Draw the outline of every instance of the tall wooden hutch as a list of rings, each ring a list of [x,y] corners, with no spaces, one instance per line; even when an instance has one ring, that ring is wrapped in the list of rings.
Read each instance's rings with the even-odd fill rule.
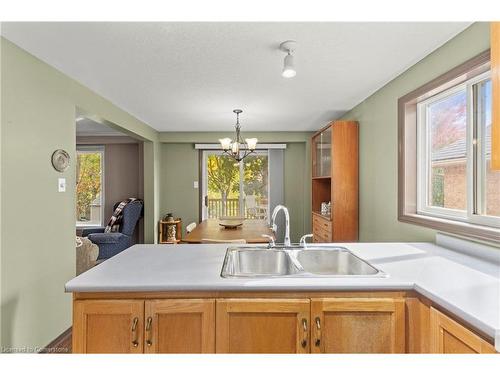
[[[314,238],[314,242],[349,242],[358,241],[358,123],[354,121],[339,120],[332,122],[312,136],[312,226]],[[321,206],[322,202],[331,202],[331,209],[329,214],[321,213]]]

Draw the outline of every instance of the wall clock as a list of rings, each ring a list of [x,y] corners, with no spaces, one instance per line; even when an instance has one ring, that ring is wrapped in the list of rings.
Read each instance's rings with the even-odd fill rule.
[[[69,167],[70,161],[70,156],[65,150],[59,149],[55,151],[54,151],[51,158],[52,164],[55,170],[59,172],[63,172]]]

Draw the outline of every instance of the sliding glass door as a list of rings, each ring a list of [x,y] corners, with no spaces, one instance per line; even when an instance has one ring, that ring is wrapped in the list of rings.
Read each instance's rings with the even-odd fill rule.
[[[269,211],[269,167],[267,151],[258,151],[238,163],[231,157],[220,151],[205,150],[203,154],[202,169],[202,219],[216,219],[224,216],[243,217],[250,219],[260,219],[267,220]]]

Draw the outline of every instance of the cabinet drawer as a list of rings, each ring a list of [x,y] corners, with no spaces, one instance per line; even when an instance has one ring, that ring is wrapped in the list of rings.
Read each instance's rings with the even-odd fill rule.
[[[316,234],[314,234],[313,241],[315,243],[328,243],[332,241],[330,240],[329,240],[320,236]]]
[[[333,237],[331,231],[324,228],[324,226],[313,225],[313,233],[314,239],[318,240],[315,242],[331,242]]]
[[[332,236],[331,232],[329,232],[321,228],[313,228],[313,236],[322,239],[322,242],[331,242],[332,238]]]
[[[316,215],[313,215],[313,230],[316,228],[320,228],[328,232],[331,232],[331,221],[328,219],[320,217]]]
[[[331,221],[321,217],[314,215],[313,218],[313,234],[315,239],[317,239],[317,242],[332,242],[332,228]]]

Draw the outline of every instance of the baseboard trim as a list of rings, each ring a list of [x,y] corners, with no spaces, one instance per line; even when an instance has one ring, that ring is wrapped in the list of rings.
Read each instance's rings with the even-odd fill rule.
[[[40,354],[68,354],[72,352],[72,327],[70,327],[56,338],[52,341],[45,347],[38,352]]]

